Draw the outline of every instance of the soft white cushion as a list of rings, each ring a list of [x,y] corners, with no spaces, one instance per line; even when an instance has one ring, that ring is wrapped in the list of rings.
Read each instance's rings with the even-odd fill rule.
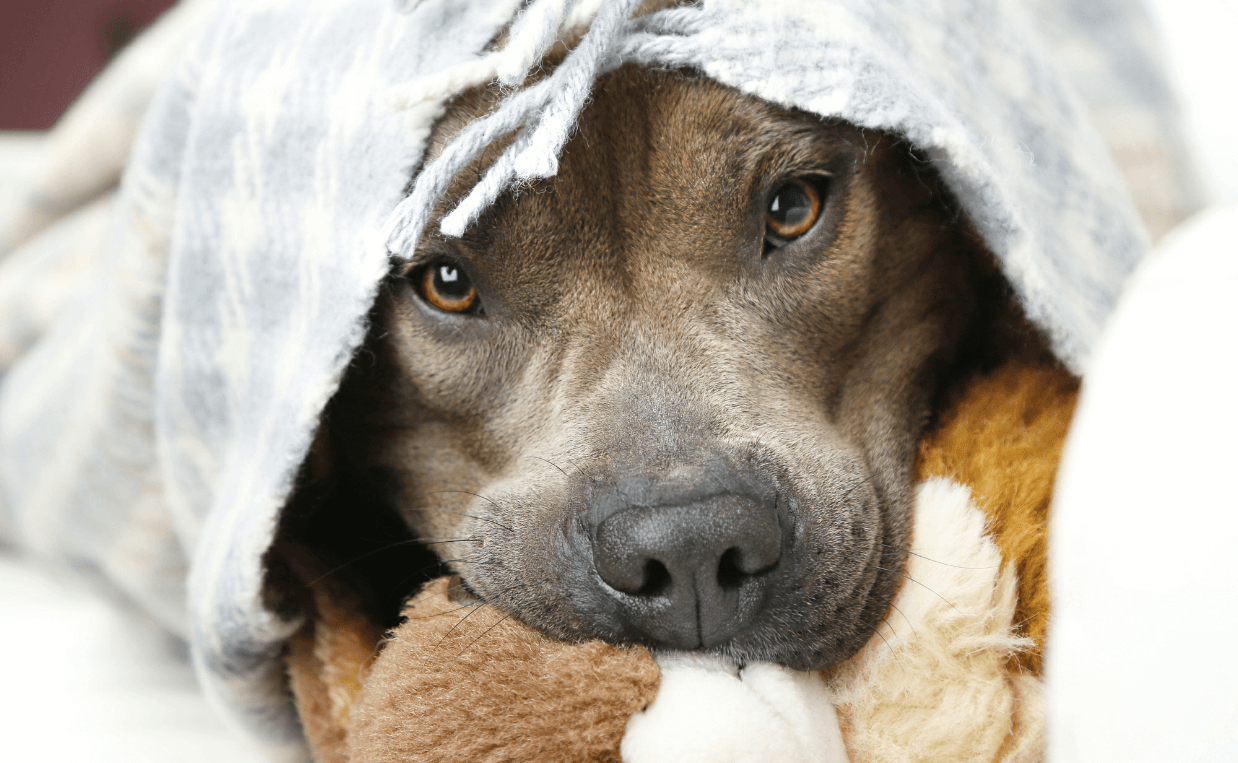
[[[1238,205],[1204,213],[1175,232],[1133,276],[1088,374],[1057,484],[1051,546],[1054,616],[1047,653],[1050,706],[1050,759],[1055,763],[1203,762],[1238,759],[1238,653],[1228,639],[1238,628],[1238,568],[1233,561],[1238,515]]]

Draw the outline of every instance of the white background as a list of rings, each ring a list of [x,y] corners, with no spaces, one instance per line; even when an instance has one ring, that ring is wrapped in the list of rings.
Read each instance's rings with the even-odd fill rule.
[[[1238,202],[1238,0],[1146,0],[1153,17],[1161,24],[1167,62],[1179,93],[1189,145],[1195,150],[1197,168],[1213,201]]]

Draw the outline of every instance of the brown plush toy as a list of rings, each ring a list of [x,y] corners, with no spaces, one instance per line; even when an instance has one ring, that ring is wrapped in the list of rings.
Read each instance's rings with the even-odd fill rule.
[[[406,605],[403,624],[385,636],[349,608],[349,597],[325,577],[312,584],[313,619],[291,643],[287,657],[291,683],[316,759],[323,763],[399,761],[651,762],[678,760],[881,761],[1034,761],[1044,754],[1039,675],[1048,615],[1045,561],[1045,530],[1054,475],[1076,396],[1077,380],[1059,369],[1013,363],[968,384],[920,445],[915,537],[902,588],[878,634],[852,659],[822,674],[797,674],[777,666],[732,668],[600,643],[568,644],[552,641],[488,605],[471,600],[450,578],[437,580]],[[839,732],[845,749],[825,750]]]

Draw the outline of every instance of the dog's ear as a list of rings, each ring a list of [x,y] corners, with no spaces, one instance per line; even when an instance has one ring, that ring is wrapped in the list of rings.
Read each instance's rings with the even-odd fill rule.
[[[304,625],[288,642],[286,660],[289,683],[315,760],[319,763],[346,763],[345,740],[355,703],[383,637],[383,629],[369,617],[363,597],[344,579],[333,574],[316,554],[306,547],[290,541],[280,541],[272,550],[269,564],[282,567],[286,572],[282,587],[298,604],[306,619]]]

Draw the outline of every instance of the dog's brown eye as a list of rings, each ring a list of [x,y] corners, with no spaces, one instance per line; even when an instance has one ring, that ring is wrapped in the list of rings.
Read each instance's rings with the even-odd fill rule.
[[[479,299],[477,291],[468,277],[460,267],[447,261],[438,260],[425,267],[421,277],[422,292],[426,300],[435,307],[446,312],[463,313],[472,311],[477,307]]]
[[[770,199],[766,212],[766,223],[768,232],[785,242],[805,234],[814,224],[820,212],[821,200],[818,191],[809,183],[803,180],[795,179],[784,183],[776,188]]]

